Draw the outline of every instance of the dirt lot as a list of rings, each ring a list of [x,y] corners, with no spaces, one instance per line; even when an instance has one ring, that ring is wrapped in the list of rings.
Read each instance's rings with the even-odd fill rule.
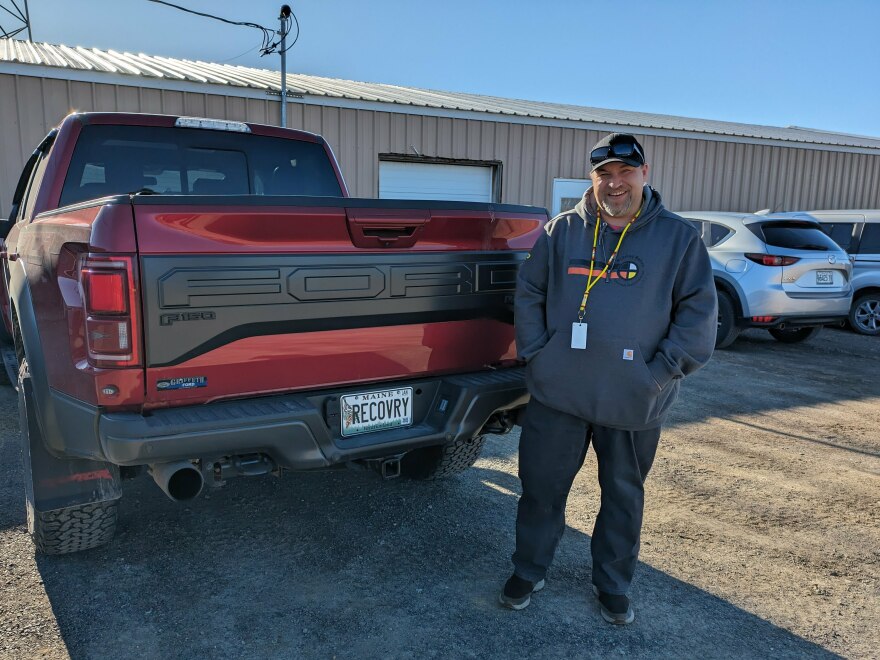
[[[118,535],[110,546],[73,556],[35,558],[24,526],[15,395],[0,389],[0,418],[4,419],[0,449],[0,656],[5,658],[380,657],[695,657],[880,657],[880,340],[829,329],[810,344],[789,346],[776,343],[765,333],[751,332],[687,382],[666,433],[649,484],[642,558],[632,595],[637,615],[634,625],[619,630],[602,622],[589,591],[589,536],[599,500],[592,455],[576,482],[569,502],[568,525],[546,588],[523,612],[509,612],[496,606],[497,591],[509,573],[518,485],[515,436],[493,437],[477,466],[460,477],[442,483],[382,482],[376,474],[349,470],[236,480],[188,505],[174,505],[146,477],[127,483]]]

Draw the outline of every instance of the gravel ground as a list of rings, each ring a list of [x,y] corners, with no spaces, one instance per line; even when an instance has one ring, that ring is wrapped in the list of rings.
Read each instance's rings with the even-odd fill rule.
[[[491,438],[477,466],[456,478],[438,483],[382,482],[375,473],[346,470],[235,480],[184,506],[171,503],[147,477],[126,483],[117,536],[109,546],[76,555],[36,558],[25,530],[15,394],[6,387],[0,393],[0,579],[0,657],[7,658],[335,658],[526,657],[535,658],[628,657],[760,658],[880,657],[880,381],[877,377],[880,340],[829,329],[809,344],[787,346],[753,330],[687,382],[663,439],[649,483],[641,563],[632,592],[637,621],[619,629],[602,622],[590,591],[589,536],[599,500],[592,453],[569,498],[568,526],[545,590],[522,613],[499,609],[496,594],[508,575],[519,481],[516,477],[516,434]]]

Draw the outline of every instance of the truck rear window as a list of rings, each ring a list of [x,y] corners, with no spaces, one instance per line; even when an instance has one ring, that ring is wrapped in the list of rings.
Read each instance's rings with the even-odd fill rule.
[[[131,193],[148,190],[159,194],[180,195],[284,195],[341,196],[341,188],[322,144],[296,140],[201,129],[104,125],[84,126],[78,140],[62,191],[60,202],[62,206],[110,195]]]
[[[779,221],[748,224],[748,228],[769,246],[800,250],[831,251],[840,251],[841,248],[824,233],[818,224],[803,222]]]

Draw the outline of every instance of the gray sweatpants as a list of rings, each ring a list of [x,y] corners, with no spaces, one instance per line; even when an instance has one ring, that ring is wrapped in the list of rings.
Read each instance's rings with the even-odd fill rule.
[[[519,474],[522,484],[522,496],[519,502],[516,525],[516,548],[513,559],[516,574],[532,583],[544,578],[565,528],[565,506],[574,478],[582,466],[591,441],[597,456],[601,502],[591,541],[593,567],[592,582],[602,591],[612,594],[625,594],[630,586],[638,557],[644,502],[644,483],[654,459],[660,435],[660,427],[643,431],[626,431],[594,425],[580,418],[549,408],[532,398],[526,409],[520,440],[519,455]]]

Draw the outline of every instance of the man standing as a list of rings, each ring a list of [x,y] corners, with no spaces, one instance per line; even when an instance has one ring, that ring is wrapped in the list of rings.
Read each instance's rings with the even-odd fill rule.
[[[527,380],[531,398],[525,413],[519,448],[519,475],[523,486],[517,514],[514,571],[499,597],[502,605],[519,610],[529,605],[531,594],[543,588],[546,574],[565,527],[565,507],[568,494],[591,442],[597,457],[601,502],[592,537],[593,587],[604,620],[617,624],[630,624],[635,617],[627,596],[639,553],[644,497],[644,483],[653,462],[663,422],[678,393],[681,379],[704,365],[713,353],[717,321],[717,300],[708,254],[698,232],[689,222],[664,209],[658,193],[645,184],[649,170],[642,147],[633,135],[612,133],[597,143],[590,154],[592,188],[575,208],[549,221],[519,273],[515,304],[516,339],[519,356],[527,361]]]

